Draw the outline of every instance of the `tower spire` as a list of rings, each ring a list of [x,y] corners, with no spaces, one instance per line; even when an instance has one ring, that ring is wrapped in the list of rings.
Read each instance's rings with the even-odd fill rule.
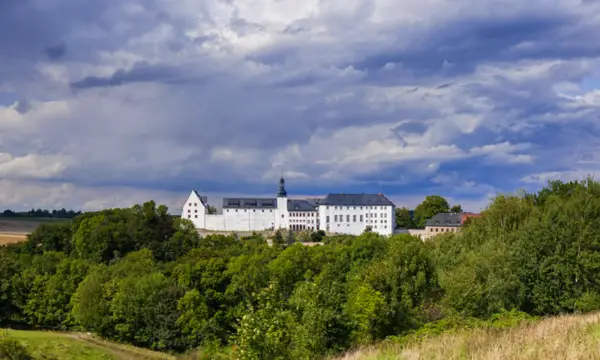
[[[277,195],[277,197],[287,197],[287,193],[285,189],[285,181],[282,175],[281,175],[279,183],[280,184],[279,189]]]

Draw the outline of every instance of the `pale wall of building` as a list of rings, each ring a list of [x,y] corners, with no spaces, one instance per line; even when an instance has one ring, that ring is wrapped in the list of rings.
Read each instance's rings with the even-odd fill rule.
[[[324,230],[331,233],[342,233],[346,234],[359,235],[364,232],[367,226],[371,226],[373,232],[383,235],[392,235],[394,231],[395,225],[394,206],[347,206],[319,205],[320,229]]]
[[[206,227],[205,219],[205,215],[207,210],[201,200],[193,190],[183,206],[182,217],[189,220],[193,222],[196,228],[201,228],[201,229]]]
[[[460,231],[460,227],[456,226],[426,226],[425,230],[426,238],[429,239],[437,235],[452,232],[456,232]]]
[[[260,231],[274,227],[276,210],[272,209],[223,209],[224,221],[223,229],[227,231]]]
[[[289,229],[291,225],[299,225],[311,230],[324,230],[329,233],[335,233],[357,235],[362,234],[368,226],[372,226],[372,231],[379,234],[388,236],[393,235],[395,226],[395,206],[344,206],[320,205],[316,212],[294,212],[292,217],[287,209],[287,197],[281,197],[277,199],[277,209],[223,209],[223,214],[207,214],[207,208],[198,196],[196,192],[192,191],[183,207],[182,218],[186,218],[192,221],[196,228],[215,231],[260,231],[273,228]]]
[[[408,229],[407,231],[410,235],[418,237],[422,239],[423,240],[427,240],[428,237],[427,236],[425,229]]]
[[[223,215],[221,214],[206,214],[205,217],[205,227],[200,229],[219,231],[224,230],[226,230],[225,225],[225,219]]]
[[[319,224],[318,212],[314,211],[305,211],[301,212],[295,211],[291,211],[293,212],[289,212],[289,223],[292,228],[294,227],[308,230],[314,231],[318,230],[318,222]]]

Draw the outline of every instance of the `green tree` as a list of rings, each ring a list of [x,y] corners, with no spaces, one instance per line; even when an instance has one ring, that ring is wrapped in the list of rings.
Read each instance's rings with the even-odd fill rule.
[[[419,228],[423,228],[427,220],[439,213],[445,213],[450,211],[450,207],[448,201],[443,197],[436,195],[432,195],[426,197],[424,201],[415,208],[414,213],[416,224]]]
[[[458,205],[453,205],[450,210],[450,212],[455,213],[462,213],[463,211],[463,210],[460,204],[456,204]]]
[[[37,326],[41,325],[49,327],[65,329],[72,325],[71,308],[71,297],[76,291],[80,282],[84,279],[88,271],[89,263],[79,259],[64,258],[56,267],[54,274],[37,274],[32,283],[32,288],[28,295],[28,299],[23,308],[24,313],[28,318],[31,324]]]
[[[415,225],[410,211],[408,208],[404,207],[400,208],[396,208],[395,216],[396,220],[396,226],[399,228],[405,228],[407,229],[414,228]]]
[[[71,226],[69,223],[58,222],[60,223],[45,223],[40,225],[31,233],[27,237],[27,241],[26,246],[29,252],[40,254],[46,251],[61,251],[68,254],[72,251],[71,239],[72,235]]]
[[[300,282],[289,300],[290,307],[295,316],[296,321],[292,331],[291,347],[290,351],[292,359],[304,359],[309,360],[328,353],[335,354],[347,348],[350,342],[350,322],[344,315],[343,308],[346,297],[345,288],[341,283],[325,281],[317,279],[313,282]]]
[[[0,327],[9,323],[12,315],[17,312],[13,300],[13,276],[19,272],[20,268],[18,265],[18,256],[12,253],[5,247],[0,247]]]
[[[280,291],[276,283],[272,283],[260,292],[256,300],[256,304],[248,304],[247,310],[241,318],[235,339],[238,345],[236,352],[237,358],[241,360],[260,360],[264,359],[283,360],[291,359],[290,352],[290,347],[294,322],[294,315],[285,307],[285,302],[280,296]]]

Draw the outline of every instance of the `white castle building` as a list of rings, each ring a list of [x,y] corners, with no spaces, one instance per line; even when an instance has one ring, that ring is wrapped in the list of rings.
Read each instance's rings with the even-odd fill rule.
[[[393,235],[395,227],[395,205],[382,194],[330,194],[321,199],[289,199],[286,192],[284,179],[281,177],[279,190],[276,198],[223,198],[222,212],[217,214],[208,214],[209,205],[206,196],[202,196],[194,189],[183,207],[182,217],[191,220],[198,229],[218,231],[259,231],[273,229],[302,230],[308,230],[312,231],[323,230],[328,233],[334,233],[360,235],[369,227],[374,232],[384,235]]]

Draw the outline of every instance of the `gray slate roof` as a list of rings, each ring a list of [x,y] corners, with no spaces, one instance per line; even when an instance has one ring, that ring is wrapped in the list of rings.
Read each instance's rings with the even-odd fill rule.
[[[277,202],[276,198],[223,198],[223,209],[237,209],[241,208],[246,209],[277,209]]]
[[[203,205],[207,206],[207,198],[208,200],[207,196],[201,196],[197,190],[193,190],[195,194],[200,200],[203,204]]]
[[[318,205],[326,205],[359,206],[394,206],[394,204],[382,194],[329,194],[326,198],[321,200]]]
[[[290,199],[287,203],[287,210],[289,211],[300,212],[305,212],[316,211],[316,210],[315,206],[311,204],[308,200],[300,200]]]
[[[436,226],[457,227],[461,227],[461,220],[462,214],[458,213],[439,213],[432,218],[427,220],[426,226]]]
[[[316,208],[320,203],[323,199],[316,198],[312,198],[310,199],[306,199],[305,201],[309,203],[312,206]]]

